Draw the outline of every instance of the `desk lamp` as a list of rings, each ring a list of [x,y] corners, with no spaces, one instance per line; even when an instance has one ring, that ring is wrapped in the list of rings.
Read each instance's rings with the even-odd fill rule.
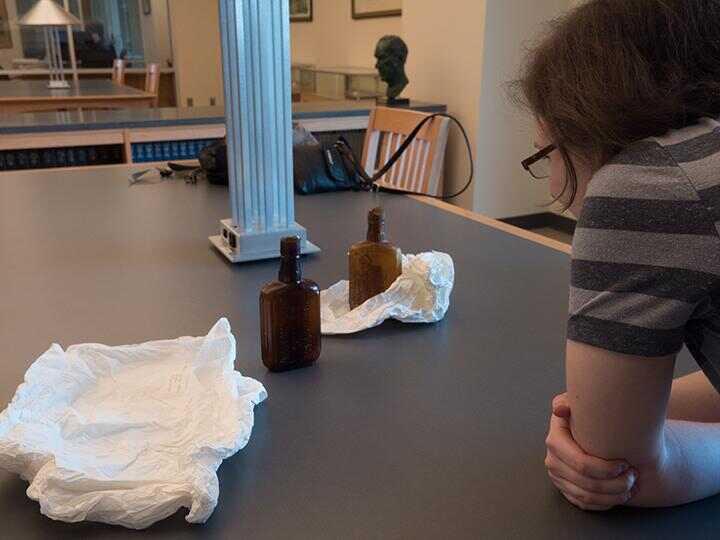
[[[45,49],[49,59],[50,79],[47,88],[56,89],[66,89],[71,86],[65,79],[60,40],[59,28],[82,24],[80,20],[51,0],[40,0],[22,17],[18,20],[18,24],[24,26],[44,26]]]

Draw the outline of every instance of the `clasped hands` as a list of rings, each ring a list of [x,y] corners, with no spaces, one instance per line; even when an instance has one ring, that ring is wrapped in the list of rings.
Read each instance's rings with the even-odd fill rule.
[[[625,504],[633,498],[638,488],[638,473],[631,465],[621,460],[610,461],[594,457],[584,452],[573,438],[570,426],[571,411],[566,394],[561,394],[553,399],[549,431],[546,440],[547,450],[545,464],[549,476],[553,483],[568,501],[581,509],[591,511],[603,511]]]

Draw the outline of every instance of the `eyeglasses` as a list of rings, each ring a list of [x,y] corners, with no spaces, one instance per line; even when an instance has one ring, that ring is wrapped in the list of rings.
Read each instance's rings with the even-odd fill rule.
[[[530,173],[533,178],[538,179],[545,179],[550,177],[550,161],[549,154],[556,149],[555,144],[550,144],[539,151],[530,157],[521,162],[523,168]]]

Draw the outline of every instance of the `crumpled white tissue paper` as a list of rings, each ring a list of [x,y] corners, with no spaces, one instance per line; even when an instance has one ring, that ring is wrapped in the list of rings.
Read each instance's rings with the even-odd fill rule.
[[[219,493],[217,470],[222,461],[247,445],[253,425],[253,408],[268,396],[262,384],[234,370],[235,342],[227,319],[220,319],[205,337],[189,337],[116,347],[94,344],[73,345],[66,350],[54,344],[30,366],[10,405],[0,415],[0,466],[30,482],[26,495],[40,503],[41,512],[52,519],[72,522],[91,520],[140,529],[175,513],[181,507],[191,508],[185,520],[192,523],[207,521],[217,504]]]
[[[433,251],[414,255],[403,255],[403,270],[401,275],[388,290],[370,299],[353,310],[349,309],[349,283],[346,279],[321,292],[321,325],[323,334],[347,334],[357,332],[377,326],[386,320],[392,318],[405,323],[432,323],[443,319],[449,307],[454,281],[454,266],[452,258],[447,254]]]

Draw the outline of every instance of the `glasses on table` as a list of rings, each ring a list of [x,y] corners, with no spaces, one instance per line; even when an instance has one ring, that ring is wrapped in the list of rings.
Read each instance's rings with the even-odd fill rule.
[[[556,149],[555,144],[550,144],[521,162],[523,168],[530,173],[531,176],[536,179],[545,179],[550,177],[550,161],[549,154]]]

